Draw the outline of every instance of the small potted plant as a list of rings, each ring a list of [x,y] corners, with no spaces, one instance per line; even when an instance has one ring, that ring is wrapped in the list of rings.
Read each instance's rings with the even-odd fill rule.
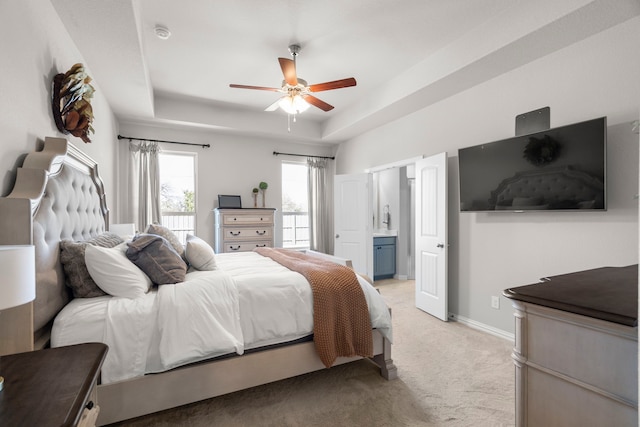
[[[260,182],[259,184],[259,188],[262,192],[262,206],[264,209],[265,205],[265,194],[267,187],[268,189],[268,184],[265,182]]]
[[[257,188],[253,188],[252,192],[252,196],[254,201],[254,208],[257,208],[257,198],[259,191],[259,189]]]

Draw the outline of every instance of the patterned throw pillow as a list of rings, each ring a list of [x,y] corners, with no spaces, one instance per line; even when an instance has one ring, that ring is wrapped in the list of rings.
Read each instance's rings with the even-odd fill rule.
[[[115,234],[107,232],[85,241],[62,240],[60,243],[60,259],[65,273],[67,286],[71,288],[74,298],[86,298],[102,296],[106,294],[95,282],[91,277],[87,269],[85,261],[85,251],[88,244],[108,248],[114,247],[124,242],[122,238]]]
[[[160,236],[166,239],[171,245],[178,254],[185,260],[185,256],[184,254],[185,250],[183,245],[180,240],[173,231],[161,225],[157,224],[152,224],[147,227],[146,234],[152,234]]]
[[[186,276],[187,266],[183,259],[178,254],[167,240],[161,236],[153,234],[141,234],[134,237],[132,241],[128,243],[128,248],[126,251],[126,256],[151,279],[152,282],[159,285],[168,284],[173,284],[184,281]]]

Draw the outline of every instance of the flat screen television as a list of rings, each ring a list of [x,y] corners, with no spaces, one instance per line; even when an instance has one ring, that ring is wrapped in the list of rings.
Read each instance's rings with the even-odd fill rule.
[[[606,152],[607,128],[606,117],[595,119],[538,132],[465,148],[458,150],[459,166],[460,212],[471,212],[578,211],[606,211]]]

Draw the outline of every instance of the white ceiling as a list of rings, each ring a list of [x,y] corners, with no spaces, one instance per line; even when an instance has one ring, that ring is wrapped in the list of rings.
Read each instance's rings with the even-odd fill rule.
[[[77,45],[94,80],[121,122],[194,127],[308,142],[337,143],[422,108],[640,14],[640,3],[636,0],[372,0],[251,0],[233,1],[211,0],[50,0]],[[287,47],[295,42],[303,47],[297,59],[298,76],[313,84],[354,76],[358,86],[317,93],[317,97],[336,108],[327,113],[313,107],[300,115],[287,131],[287,113],[263,111],[280,96],[274,92],[229,88],[230,83],[279,88],[283,79],[277,57],[291,58]],[[172,34],[168,40],[160,40],[153,31],[156,24],[168,27]]]

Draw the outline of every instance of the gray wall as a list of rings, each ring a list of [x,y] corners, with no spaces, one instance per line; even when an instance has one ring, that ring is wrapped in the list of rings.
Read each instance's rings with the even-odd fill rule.
[[[16,168],[22,164],[24,154],[39,148],[45,136],[65,137],[56,129],[51,111],[51,82],[54,75],[66,72],[73,64],[85,62],[70,38],[49,1],[23,0],[21,1],[0,1],[0,46],[1,66],[0,91],[0,128],[2,132],[0,139],[0,195],[6,196],[14,185]],[[100,164],[100,171],[112,211],[117,209],[117,202],[113,196],[115,188],[115,166],[117,123],[109,105],[100,90],[99,82],[93,81],[96,91],[93,101],[95,135],[91,137],[93,143],[85,144],[81,139],[70,136],[66,137]]]
[[[203,131],[196,131],[177,128],[153,127],[129,123],[123,123],[120,130],[123,135],[136,137],[207,144],[211,144],[211,148],[206,148],[162,143],[161,148],[165,151],[187,151],[197,153],[196,211],[197,210],[196,234],[213,246],[214,230],[213,210],[217,205],[217,194],[234,194],[241,195],[243,206],[252,206],[251,190],[262,181],[267,182],[269,186],[266,193],[266,207],[276,208],[276,230],[275,242],[278,247],[282,245],[281,215],[282,187],[281,165],[284,160],[301,159],[297,157],[274,156],[273,151],[311,155],[332,156],[334,148],[330,146],[305,145],[259,138]],[[126,190],[122,187],[127,185],[124,171],[119,184],[121,199],[121,216],[124,222],[130,221],[127,211]],[[121,140],[120,164],[126,164],[127,141]]]
[[[421,155],[430,155],[446,151],[449,157],[449,311],[461,318],[513,334],[512,310],[508,301],[502,297],[499,311],[491,308],[491,296],[500,295],[505,288],[533,283],[542,277],[604,266],[620,266],[638,263],[638,204],[634,197],[638,192],[638,135],[633,133],[630,121],[638,119],[640,92],[640,56],[635,42],[640,39],[640,18],[636,18],[582,41],[341,144],[337,152],[337,174],[362,172],[368,168]],[[551,127],[559,126],[608,115],[608,211],[599,213],[548,212],[519,214],[509,213],[458,213],[457,149],[514,136],[515,115],[544,107],[551,107]]]

